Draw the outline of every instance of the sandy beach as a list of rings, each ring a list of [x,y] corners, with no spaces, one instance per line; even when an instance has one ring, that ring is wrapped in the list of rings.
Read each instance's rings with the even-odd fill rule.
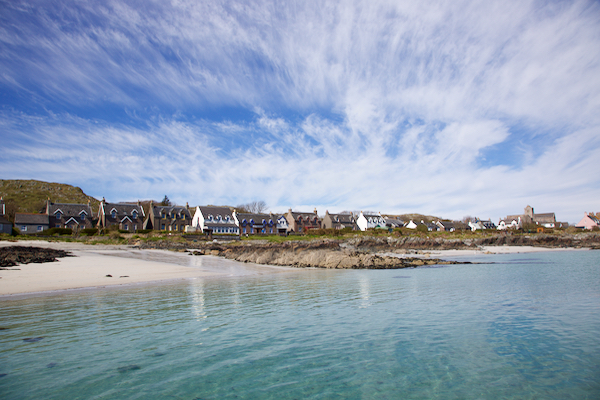
[[[126,285],[160,281],[215,277],[228,277],[298,271],[296,268],[244,263],[213,256],[193,256],[187,253],[164,250],[142,250],[129,246],[88,245],[72,242],[20,241],[16,242],[0,241],[0,247],[13,246],[30,246],[51,248],[69,251],[75,256],[62,258],[55,262],[38,264],[32,263],[17,266],[10,270],[0,270],[0,296],[86,288],[99,288],[117,285]],[[463,250],[411,251],[404,254],[393,254],[399,257],[407,256],[414,257],[448,258],[478,256],[489,254],[507,254],[572,250],[571,249],[554,249],[526,246],[484,246],[474,250]]]
[[[282,272],[290,268],[240,263],[211,256],[194,256],[184,253],[161,250],[138,250],[129,246],[96,246],[77,243],[30,241],[9,242],[1,240],[0,247],[13,246],[29,246],[50,248],[70,251],[75,256],[62,258],[55,262],[38,264],[34,263],[19,265],[8,270],[0,270],[0,296],[86,288],[98,288],[119,285],[126,285],[160,281],[200,278],[241,276]]]

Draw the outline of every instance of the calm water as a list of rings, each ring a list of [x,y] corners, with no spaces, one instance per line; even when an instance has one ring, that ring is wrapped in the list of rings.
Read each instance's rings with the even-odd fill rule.
[[[384,271],[341,271],[305,270],[262,276],[190,281],[183,283],[88,291],[0,301],[0,398],[5,399],[252,399],[395,399],[512,398],[600,399],[600,251],[575,251],[479,257],[496,263]]]

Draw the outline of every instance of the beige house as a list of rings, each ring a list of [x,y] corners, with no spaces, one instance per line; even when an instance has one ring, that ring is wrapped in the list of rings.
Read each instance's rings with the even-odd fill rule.
[[[148,215],[143,224],[143,229],[149,229],[165,231],[184,232],[186,226],[190,226],[192,223],[192,218],[189,209],[189,205],[183,206],[169,206],[155,205],[151,200]]]

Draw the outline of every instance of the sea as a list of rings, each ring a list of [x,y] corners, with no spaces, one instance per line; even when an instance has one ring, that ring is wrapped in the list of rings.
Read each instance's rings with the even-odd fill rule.
[[[465,259],[476,263],[391,270],[336,270],[302,269],[258,275],[236,275],[225,278],[206,278],[164,283],[0,298],[0,399],[567,399],[600,399],[600,251],[583,250],[471,256]]]

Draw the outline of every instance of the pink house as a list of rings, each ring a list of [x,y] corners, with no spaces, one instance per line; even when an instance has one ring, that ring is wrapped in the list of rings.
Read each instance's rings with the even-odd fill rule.
[[[600,221],[596,216],[585,213],[585,215],[582,220],[578,222],[575,226],[577,228],[582,228],[591,230],[592,228],[596,227],[600,227]]]

